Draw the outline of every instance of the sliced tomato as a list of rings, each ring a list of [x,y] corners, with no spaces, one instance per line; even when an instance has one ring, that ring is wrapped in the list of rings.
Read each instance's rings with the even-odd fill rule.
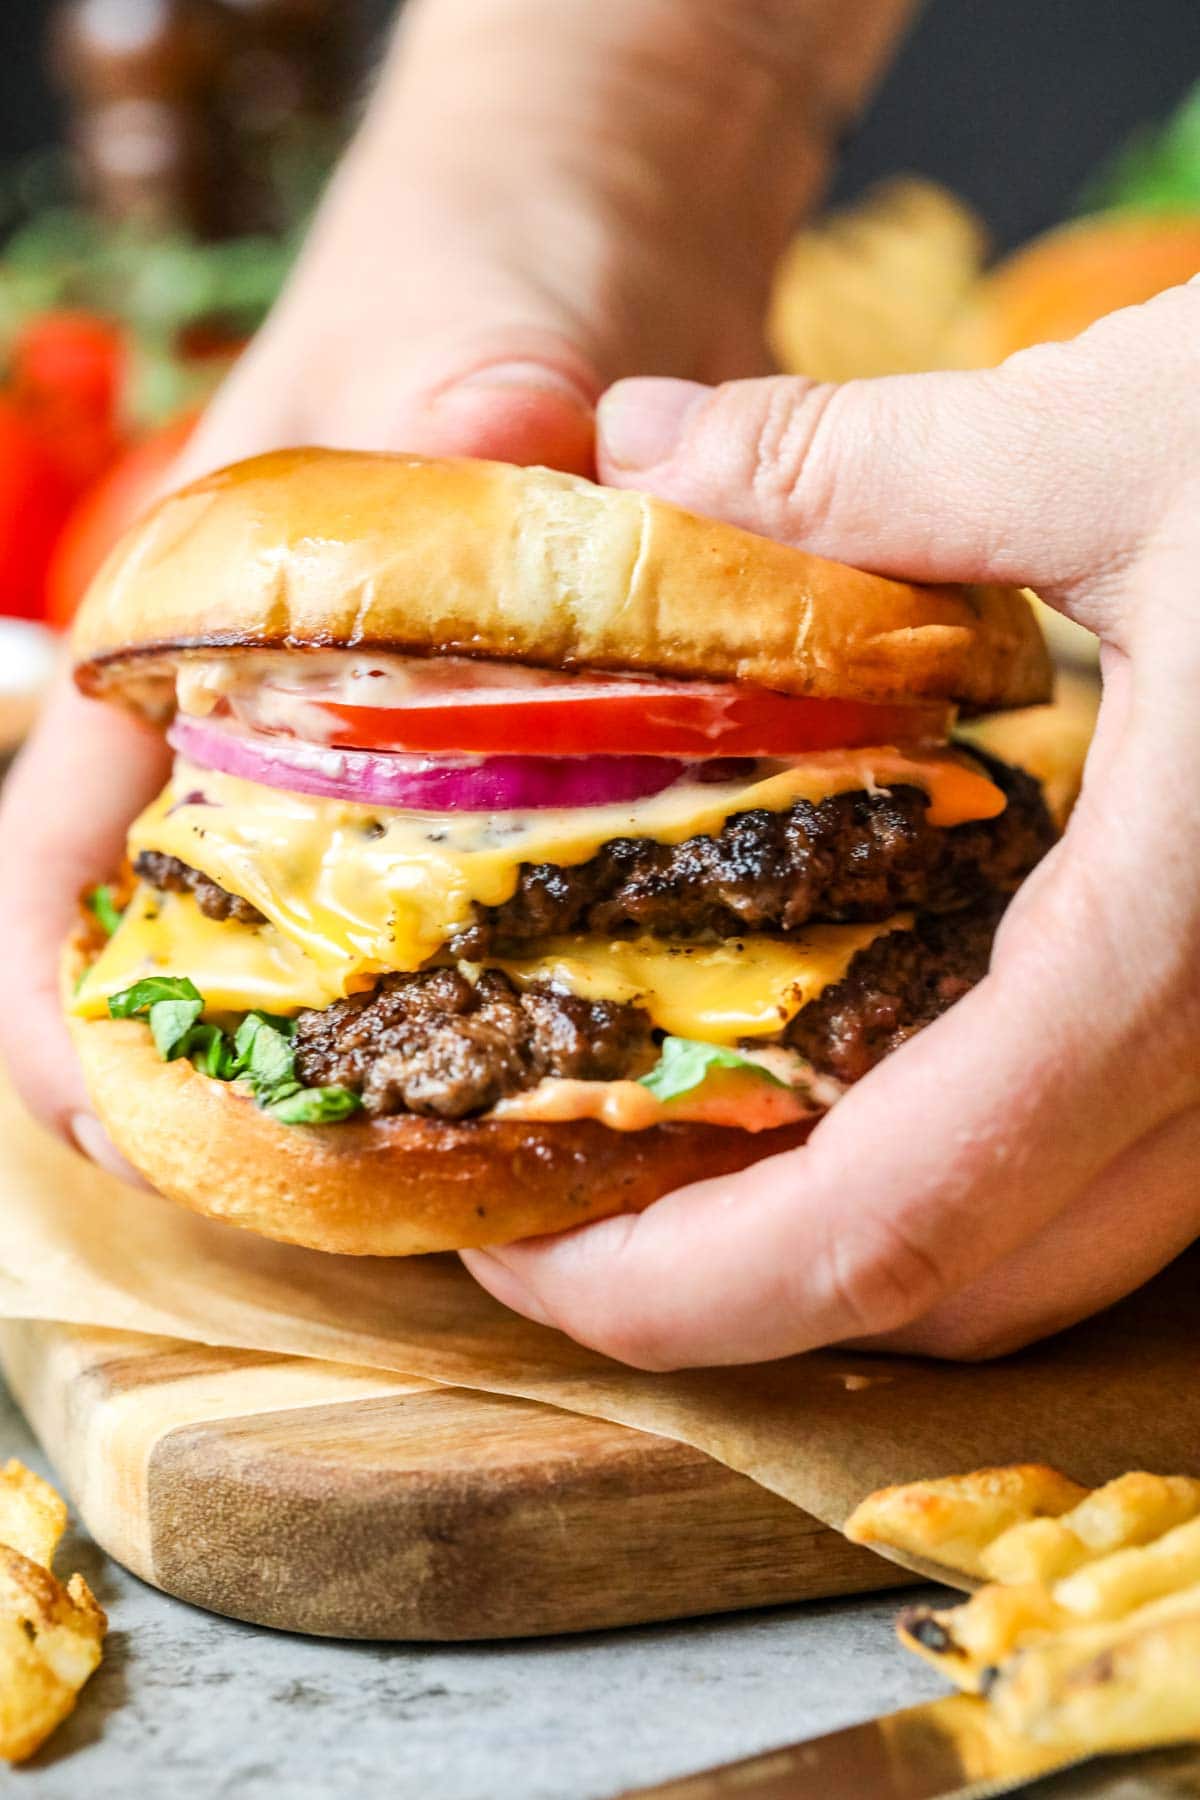
[[[348,748],[477,754],[536,753],[545,755],[646,754],[691,758],[793,755],[838,748],[944,739],[950,719],[949,709],[935,705],[886,705],[792,697],[762,688],[646,684],[570,694],[557,687],[505,694],[482,689],[457,704],[448,695],[442,702],[378,709],[325,701],[315,702],[329,723],[328,743]]]

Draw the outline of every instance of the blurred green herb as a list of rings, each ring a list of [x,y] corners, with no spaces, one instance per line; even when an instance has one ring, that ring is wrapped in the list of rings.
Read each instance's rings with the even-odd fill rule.
[[[278,235],[263,233],[210,242],[181,231],[151,231],[132,225],[115,225],[88,211],[75,197],[70,160],[62,151],[43,151],[0,167],[0,353],[29,318],[49,310],[81,308],[113,318],[127,327],[134,348],[126,404],[131,424],[154,425],[204,401],[220,372],[219,365],[188,354],[187,334],[198,331],[233,344],[255,332],[277,297],[292,266],[340,143],[336,131],[308,120],[277,142],[270,150],[265,178],[283,227]]]
[[[1114,209],[1172,213],[1200,212],[1200,83],[1195,85],[1167,121],[1141,127],[1096,172],[1081,194],[1078,209],[1082,214]]]
[[[93,889],[86,897],[86,904],[107,936],[112,937],[120,925],[122,914],[115,901],[112,888],[106,885],[101,885]]]

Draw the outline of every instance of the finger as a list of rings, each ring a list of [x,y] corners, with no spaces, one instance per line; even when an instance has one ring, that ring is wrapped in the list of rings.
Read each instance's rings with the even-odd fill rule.
[[[1200,1109],[1190,1109],[1159,1128],[1110,1164],[1080,1199],[1053,1219],[1042,1232],[978,1280],[911,1325],[886,1336],[865,1341],[863,1347],[959,1359],[999,1356],[1080,1321],[1134,1291],[1178,1256],[1200,1235],[1200,1197],[1195,1174],[1200,1165]]]
[[[1109,621],[1109,591],[1196,462],[1200,431],[1189,408],[1200,361],[1200,290],[1188,287],[1104,320],[1076,342],[1028,350],[994,371],[905,376],[833,386],[782,378],[705,388],[685,381],[621,381],[602,398],[598,418],[598,464],[603,480],[645,488],[691,507],[841,560],[918,579],[1028,583],[1074,602],[1077,615],[1101,631]],[[1133,457],[1114,421],[1143,415],[1151,408],[1156,427]]]
[[[1176,912],[1181,893],[1165,871],[1150,885],[1138,871],[1156,866],[1162,827],[1150,786],[1159,748],[1110,753],[1108,778],[1085,797],[1078,832],[1037,870],[1005,919],[990,976],[939,1021],[885,1061],[823,1120],[806,1148],[664,1198],[639,1217],[607,1221],[560,1238],[470,1257],[469,1267],[497,1296],[624,1360],[649,1368],[753,1360],[907,1327],[1011,1254],[1095,1185],[1103,1171],[1151,1129],[1200,1101],[1200,1077],[1181,989],[1192,950]]]
[[[105,1155],[105,1138],[91,1111],[62,1015],[57,975],[63,941],[74,924],[80,893],[115,873],[122,860],[129,819],[163,785],[168,759],[157,735],[110,707],[82,699],[64,673],[57,682],[38,727],[7,780],[0,809],[0,914],[6,925],[0,936],[0,988],[6,999],[0,1014],[0,1051],[23,1098],[34,1113],[97,1158]]]
[[[382,368],[371,358],[357,390],[339,382],[337,400],[327,399],[316,425],[298,396],[281,408],[278,395],[287,388],[287,348],[269,337],[252,351],[214,403],[176,471],[178,481],[190,480],[237,459],[302,442],[318,442],[329,447],[402,451],[431,456],[478,456],[525,465],[539,464],[586,475],[594,473],[594,407],[602,383],[585,355],[562,333],[541,325],[527,324],[482,330],[460,329],[446,337],[417,336],[396,345],[392,365]]]

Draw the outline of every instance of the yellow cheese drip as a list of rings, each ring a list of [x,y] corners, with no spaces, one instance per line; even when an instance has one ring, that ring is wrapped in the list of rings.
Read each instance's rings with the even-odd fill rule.
[[[270,925],[255,926],[207,919],[191,895],[159,894],[146,887],[137,888],[119,926],[85,976],[73,998],[71,1010],[85,1019],[107,1016],[107,998],[149,975],[189,976],[204,997],[209,1012],[242,1012],[257,1009],[288,1014],[306,1007],[323,1007],[337,997],[313,960]]]
[[[250,903],[317,964],[330,993],[347,993],[375,972],[418,969],[471,921],[473,904],[496,907],[512,896],[522,863],[580,864],[613,838],[634,837],[675,845],[693,836],[716,834],[731,815],[754,809],[784,811],[799,799],[816,802],[838,793],[908,783],[929,793],[931,823],[943,827],[1000,813],[1005,797],[972,763],[952,752],[903,752],[888,748],[815,754],[760,780],[709,785],[681,784],[639,803],[489,814],[394,811],[296,794],[179,764],[169,789],[133,824],[130,855],[153,849],[179,858]]]
[[[912,915],[905,914],[877,924],[812,926],[785,939],[756,937],[704,944],[643,938],[623,941],[580,936],[546,941],[530,956],[488,964],[505,970],[519,987],[549,983],[585,999],[641,1004],[659,1027],[674,1035],[729,1045],[748,1037],[778,1035],[790,1019],[825,988],[841,980],[856,954],[884,933],[911,927]]]
[[[844,974],[856,952],[885,932],[908,927],[911,915],[899,915],[883,924],[815,927],[788,939],[750,938],[704,946],[644,938],[621,943],[583,937],[548,941],[517,961],[496,961],[520,987],[547,983],[588,999],[639,1003],[658,1027],[677,1035],[725,1045],[746,1037],[777,1035],[796,1011]],[[118,929],[87,974],[73,1000],[73,1012],[88,1019],[106,1016],[108,997],[147,975],[188,976],[204,997],[208,1012],[240,1012],[256,1008],[285,1014],[325,1005],[335,997],[322,966],[271,927],[208,920],[190,895],[159,895],[144,887],[137,890]]]

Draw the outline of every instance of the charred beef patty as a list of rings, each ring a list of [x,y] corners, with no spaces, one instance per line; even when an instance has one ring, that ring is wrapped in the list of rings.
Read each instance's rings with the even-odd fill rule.
[[[1006,901],[1000,898],[960,914],[918,916],[911,931],[890,933],[859,952],[842,980],[824,990],[791,1020],[783,1040],[821,1071],[847,1084],[857,1081],[888,1054],[964,996],[987,972],[992,944]]]
[[[599,1080],[638,1078],[657,1060],[656,1038],[647,1015],[635,1005],[586,1001],[547,989],[518,991],[501,971],[486,971],[473,986],[454,969],[384,976],[373,990],[298,1015],[295,1040],[298,1073],[307,1085],[341,1084],[359,1093],[370,1117],[408,1111],[454,1120],[487,1111],[506,1095],[524,1091],[546,1076]],[[783,1042],[800,1052],[817,1071],[851,1083],[912,1034],[941,1014],[984,975],[1003,901],[945,918],[919,918],[913,930],[890,933],[856,955],[845,977],[800,1011],[784,1032]]]
[[[341,1085],[360,1093],[365,1111],[374,1116],[406,1111],[454,1119],[489,1110],[501,1097],[534,1086],[544,1076],[599,1080],[640,1076],[658,1060],[649,1015],[632,1005],[585,1001],[549,990],[518,991],[502,972],[485,971],[474,986],[454,968],[386,976],[370,991],[297,1016],[295,1040],[298,1073],[306,1085]]]
[[[998,817],[945,829],[929,825],[927,796],[913,787],[844,793],[817,803],[799,802],[780,814],[757,810],[732,816],[716,837],[697,837],[673,846],[640,839],[611,840],[590,860],[572,867],[523,864],[514,896],[496,908],[477,908],[475,923],[449,946],[456,956],[476,959],[503,947],[576,931],[611,937],[645,932],[661,936],[736,936],[752,931],[794,931],[810,921],[847,922],[879,920],[906,908],[942,914],[1014,890],[1054,841],[1055,831],[1036,781],[1025,772],[973,751],[1006,796],[1008,805]],[[144,851],[135,862],[136,873],[157,888],[192,892],[208,917],[254,923],[262,916],[251,906],[174,857]]]
[[[249,902],[225,889],[198,870],[169,855],[154,851],[144,851],[137,856],[134,866],[135,874],[159,891],[192,892],[201,910],[208,918],[220,921],[230,920],[243,924],[263,923],[263,915]]]

